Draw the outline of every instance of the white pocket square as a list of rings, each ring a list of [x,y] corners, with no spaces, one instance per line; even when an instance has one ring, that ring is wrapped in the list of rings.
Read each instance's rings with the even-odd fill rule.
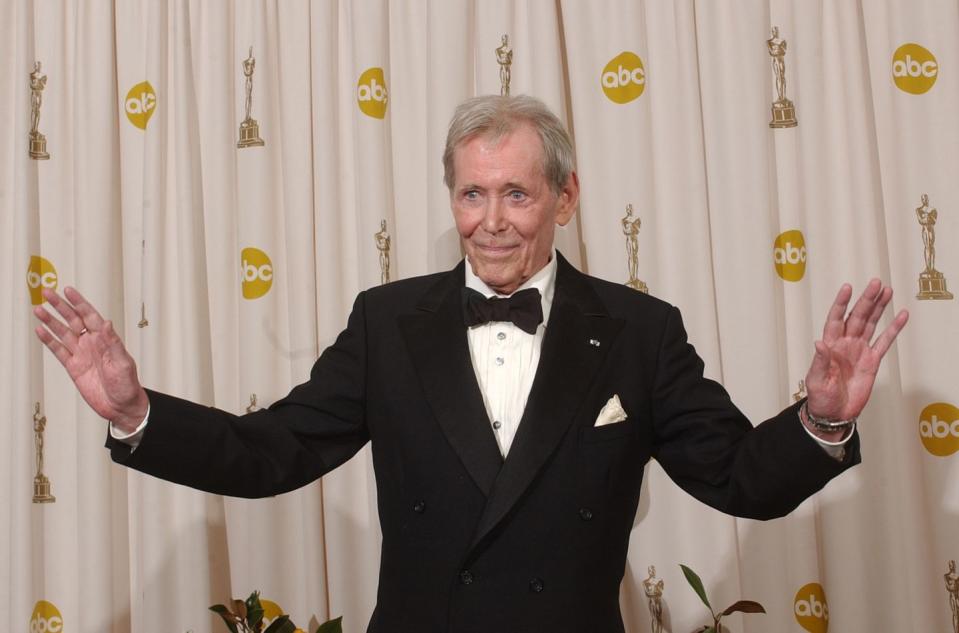
[[[628,417],[619,399],[618,395],[614,394],[605,405],[599,413],[593,427],[597,427],[624,421]]]

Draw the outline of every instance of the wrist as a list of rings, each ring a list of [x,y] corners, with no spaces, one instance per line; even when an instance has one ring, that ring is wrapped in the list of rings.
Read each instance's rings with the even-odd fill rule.
[[[109,420],[113,427],[122,433],[127,434],[135,432],[143,422],[146,417],[149,410],[149,399],[145,391],[141,388],[140,392],[134,403],[124,411],[118,413]]]
[[[820,417],[810,413],[808,409],[808,400],[801,405],[799,412],[799,416],[802,423],[810,433],[827,442],[840,442],[848,437],[854,428],[856,423],[856,418],[846,420],[842,420]]]

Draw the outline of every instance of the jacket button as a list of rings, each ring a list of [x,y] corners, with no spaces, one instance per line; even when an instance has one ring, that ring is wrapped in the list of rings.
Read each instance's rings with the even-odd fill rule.
[[[544,583],[542,579],[538,578],[533,578],[529,584],[530,591],[534,593],[541,593],[544,589]]]
[[[417,500],[414,504],[412,508],[415,513],[419,513],[421,514],[425,512],[426,503],[422,500]]]
[[[579,515],[583,521],[590,521],[593,517],[593,512],[588,508],[581,508],[579,511]]]
[[[460,572],[459,578],[462,585],[469,585],[473,583],[474,578],[472,574],[469,570],[464,570]]]

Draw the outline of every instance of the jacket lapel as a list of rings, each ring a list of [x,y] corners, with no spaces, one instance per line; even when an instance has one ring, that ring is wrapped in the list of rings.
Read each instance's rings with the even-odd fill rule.
[[[503,463],[502,457],[491,428],[472,364],[461,306],[461,289],[464,285],[464,263],[462,262],[426,293],[419,304],[417,313],[400,317],[399,325],[432,411],[448,441],[483,494],[487,496]]]
[[[622,320],[610,318],[602,303],[583,275],[558,254],[558,267],[554,299],[536,374],[522,419],[504,464],[493,482],[486,508],[475,533],[471,549],[479,545],[504,518],[520,499],[562,441],[586,396],[613,342],[623,325]]]

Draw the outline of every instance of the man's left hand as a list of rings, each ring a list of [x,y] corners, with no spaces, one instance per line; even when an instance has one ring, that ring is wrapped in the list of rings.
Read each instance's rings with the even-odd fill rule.
[[[881,334],[871,343],[878,322],[893,295],[891,287],[883,287],[879,279],[872,279],[847,317],[846,311],[852,295],[852,287],[845,283],[839,291],[827,317],[821,340],[815,342],[815,355],[805,380],[808,393],[807,409],[813,415],[834,420],[847,420],[858,417],[868,401],[882,359],[908,320],[908,312],[902,309]]]

